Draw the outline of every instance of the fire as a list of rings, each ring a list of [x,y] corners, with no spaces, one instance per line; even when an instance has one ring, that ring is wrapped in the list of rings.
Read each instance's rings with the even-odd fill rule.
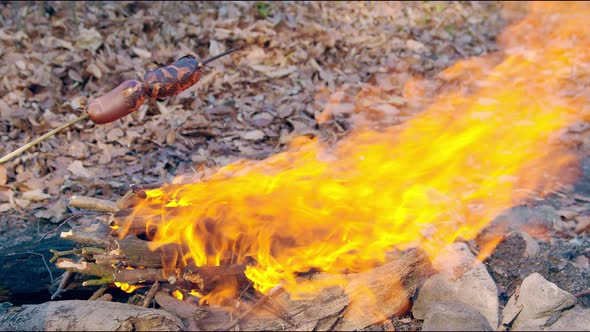
[[[176,290],[172,292],[171,295],[176,298],[180,300],[183,300],[184,298],[184,296],[180,291]]]
[[[505,31],[499,40],[505,50],[500,56],[468,59],[441,73],[440,78],[458,87],[438,98],[423,112],[401,125],[378,131],[359,127],[336,145],[329,146],[316,139],[298,139],[286,151],[262,161],[241,161],[219,169],[214,175],[195,183],[167,185],[147,192],[148,199],[135,209],[135,215],[148,216],[159,215],[163,221],[154,239],[158,244],[177,243],[189,248],[184,260],[198,265],[248,264],[246,274],[258,291],[267,292],[278,284],[294,296],[303,295],[297,280],[298,274],[314,269],[330,273],[362,271],[383,262],[388,251],[419,247],[433,258],[447,245],[459,239],[472,239],[500,212],[536,194],[543,194],[565,183],[567,179],[560,178],[559,170],[574,158],[558,143],[559,133],[590,112],[590,75],[590,26],[586,21],[590,12],[588,4],[563,4],[538,3],[531,6],[529,17]]]
[[[133,293],[138,287],[134,285],[128,284],[129,283],[114,282],[115,286],[119,288],[123,291],[127,293]]]

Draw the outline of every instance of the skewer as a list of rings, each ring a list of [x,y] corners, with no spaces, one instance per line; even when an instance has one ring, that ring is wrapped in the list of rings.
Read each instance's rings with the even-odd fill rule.
[[[71,126],[76,123],[86,119],[90,116],[88,114],[84,114],[76,119],[69,122],[63,124],[43,135],[13,151],[4,156],[0,160],[0,165],[12,159],[13,158],[18,156],[27,150],[45,140],[59,132],[64,129]]]

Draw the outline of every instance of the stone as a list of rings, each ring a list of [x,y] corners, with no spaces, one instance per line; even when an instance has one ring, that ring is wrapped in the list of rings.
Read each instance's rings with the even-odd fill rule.
[[[512,324],[512,330],[539,330],[550,319],[556,314],[563,310],[571,307],[575,305],[577,301],[573,295],[561,289],[556,285],[546,280],[539,273],[534,273],[524,279],[520,288],[520,292],[514,294],[505,307],[502,322],[504,324],[510,324],[509,319],[513,312],[520,311]],[[511,313],[509,316],[505,313]]]
[[[588,308],[585,309],[577,306],[572,309],[564,312],[560,315],[556,322],[550,325],[546,323],[546,330],[553,331],[586,331],[590,330],[590,309]]]
[[[36,305],[24,305],[20,307],[12,307],[0,314],[0,331],[13,331],[17,330],[42,331],[46,330],[53,331],[63,330],[68,331],[119,331],[123,330],[178,331],[186,328],[181,319],[163,310],[143,308],[138,306],[114,302],[98,301],[64,300],[60,301],[48,302]]]
[[[433,303],[425,318],[422,330],[425,331],[493,331],[493,330],[488,321],[480,312],[471,306],[460,302],[441,302],[439,303]]]
[[[433,303],[440,302],[457,302],[469,305],[482,314],[488,321],[490,326],[494,329],[498,326],[498,295],[496,285],[483,264],[476,259],[464,243],[457,243],[446,248],[432,263],[440,272],[430,277],[421,288],[411,311],[416,319],[425,319]]]
[[[501,326],[506,327],[510,326],[512,323],[518,316],[522,310],[522,305],[518,305],[515,300],[518,298],[520,287],[518,287],[515,293],[515,295],[510,298],[504,308],[502,313]]]
[[[508,237],[517,236],[522,238],[525,242],[525,249],[523,255],[528,258],[535,258],[539,255],[540,251],[540,247],[537,241],[531,236],[528,233],[524,232],[513,232],[509,234],[508,233]]]
[[[476,242],[480,246],[488,240],[498,237],[502,237],[506,234],[512,232],[524,232],[535,238],[547,238],[548,234],[554,227],[554,225],[561,222],[560,217],[556,209],[549,205],[529,206],[522,205],[513,207],[505,211],[496,217],[477,237]]]

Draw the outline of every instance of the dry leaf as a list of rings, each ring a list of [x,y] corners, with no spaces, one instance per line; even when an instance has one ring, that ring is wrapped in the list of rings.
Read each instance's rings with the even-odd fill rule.
[[[7,183],[7,172],[6,168],[2,165],[0,165],[0,185],[3,185]]]
[[[56,49],[57,48],[64,48],[69,50],[72,51],[75,49],[73,45],[70,42],[57,38],[54,39]]]
[[[264,132],[260,130],[253,130],[241,134],[241,136],[243,139],[250,140],[258,140],[264,138],[265,136]]]
[[[428,53],[428,48],[422,43],[418,41],[410,39],[409,38],[406,42],[406,47],[411,50],[417,53]]]
[[[140,57],[140,58],[149,59],[152,57],[152,53],[144,49],[136,47],[133,47],[132,49],[133,53]]]
[[[91,174],[89,170],[83,166],[82,162],[79,160],[75,160],[68,166],[67,170],[71,172],[74,176],[84,178],[91,178]]]
[[[279,78],[285,76],[286,76],[297,71],[297,67],[295,66],[291,66],[284,68],[280,69],[276,69],[276,68],[272,66],[262,65],[252,64],[254,65],[250,65],[251,68],[257,71],[262,73],[271,78]]]
[[[24,192],[22,195],[22,198],[31,201],[35,202],[38,201],[42,201],[51,197],[51,196],[45,193],[44,193],[42,189],[35,189]]]
[[[400,113],[399,109],[389,104],[380,104],[372,106],[372,109],[383,113],[385,115],[390,115],[388,116],[395,115],[396,115]]]
[[[122,129],[118,127],[116,127],[112,129],[106,134],[107,140],[107,141],[111,142],[115,142],[124,135],[124,133]]]
[[[87,145],[80,141],[76,140],[69,144],[68,149],[68,155],[73,157],[77,159],[82,159],[88,156],[88,150]]]
[[[8,203],[3,203],[5,204],[0,204],[0,213],[6,212],[12,209],[12,204]]]
[[[102,45],[103,39],[101,34],[93,27],[89,29],[86,29],[80,25],[79,30],[79,35],[76,40],[76,47],[91,51],[95,53],[98,48]]]
[[[41,210],[35,213],[35,217],[40,218],[47,219],[55,222],[59,222],[63,217],[67,209],[67,205],[63,200],[58,200],[47,209]]]
[[[93,75],[95,77],[99,79],[102,77],[102,72],[98,66],[94,63],[91,63],[86,67],[86,71]]]
[[[70,69],[68,72],[68,77],[75,81],[79,82],[83,82],[83,78],[81,76],[77,71]]]

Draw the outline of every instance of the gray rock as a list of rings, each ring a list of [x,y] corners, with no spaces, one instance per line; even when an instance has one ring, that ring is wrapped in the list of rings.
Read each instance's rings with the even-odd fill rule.
[[[36,305],[25,305],[11,308],[0,315],[0,331],[114,331],[133,330],[168,331],[178,331],[186,328],[179,318],[163,310],[149,309],[128,304],[100,301],[67,300],[63,301],[48,302]]]
[[[487,239],[505,235],[510,232],[517,232],[521,231],[527,233],[535,238],[539,238],[546,237],[549,231],[552,230],[555,224],[561,222],[560,218],[556,210],[552,206],[546,205],[540,205],[538,206],[515,206],[503,212],[494,219],[489,226],[484,229],[477,237],[476,242],[479,244],[485,243]]]
[[[575,297],[545,279],[539,273],[534,273],[523,280],[519,293],[515,293],[506,306],[504,310],[502,324],[508,324],[517,311],[518,313],[512,324],[512,330],[538,330],[550,320],[555,315],[563,310],[573,306],[577,301]]]
[[[590,331],[590,309],[584,309],[577,306],[572,309],[563,312],[556,322],[550,325],[546,324],[547,327],[546,330],[553,331]]]
[[[520,237],[525,241],[526,246],[523,255],[528,258],[535,258],[539,255],[540,249],[540,247],[537,241],[531,236],[528,233],[524,232],[513,232],[509,234],[508,233],[508,237],[513,237],[511,236]]]
[[[510,298],[503,310],[502,314],[501,325],[505,327],[510,326],[523,309],[522,306],[516,303],[520,289],[521,288],[517,288],[515,295]]]
[[[441,303],[433,303],[430,307],[430,309],[425,318],[422,330],[425,331],[493,331],[493,330],[488,321],[480,312],[471,306],[460,302],[443,302]]]
[[[418,319],[425,319],[433,303],[438,302],[459,302],[472,306],[487,319],[491,327],[495,329],[498,325],[498,297],[496,285],[482,263],[475,258],[464,243],[455,243],[448,248],[453,254],[442,254],[432,263],[439,268],[439,273],[429,278],[420,290],[412,309],[413,316]]]

